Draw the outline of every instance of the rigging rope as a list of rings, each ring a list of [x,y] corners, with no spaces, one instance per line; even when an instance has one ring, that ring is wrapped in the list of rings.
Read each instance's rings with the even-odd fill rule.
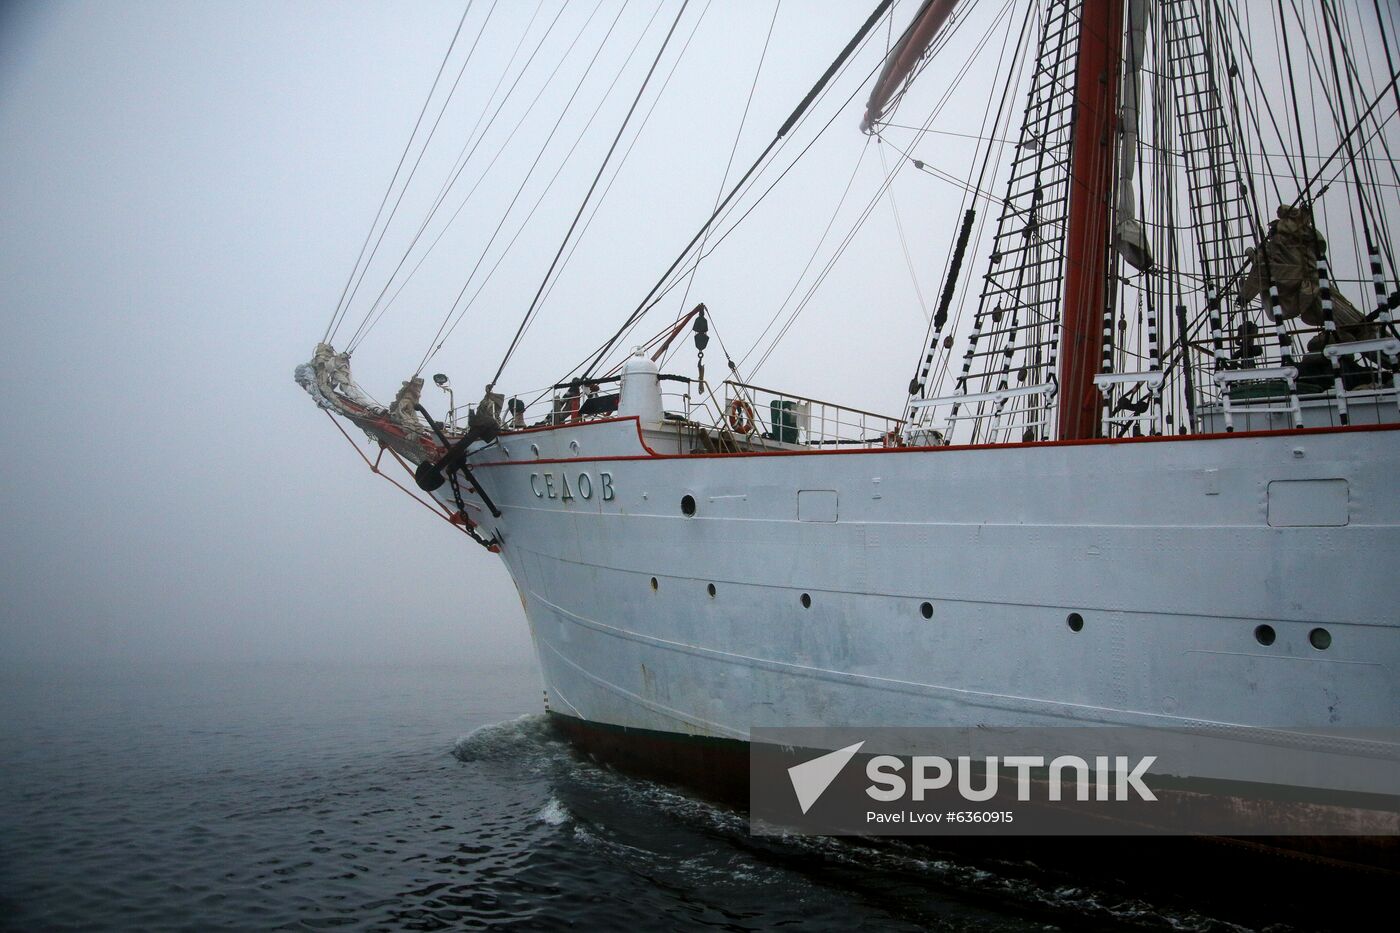
[[[882,198],[887,195],[895,177],[906,161],[911,161],[907,147],[901,150],[901,159],[892,172],[881,158],[885,176],[880,188],[853,225],[799,303],[750,372],[750,379],[761,369],[802,312],[808,305],[823,282]],[[968,58],[955,76],[949,88],[937,102],[924,123],[924,129],[933,122],[952,98],[956,89],[969,72],[972,63],[995,32],[1002,17],[1011,10],[1011,2],[1004,5],[973,49]],[[757,349],[759,344],[786,305],[786,299],[776,312],[763,332],[740,362],[742,366]],[[924,316],[931,321],[925,307]]]
[[[861,166],[873,140],[873,136],[868,138],[861,150],[846,184],[821,235],[794,283],[764,328],[751,344],[750,349],[740,361],[740,365],[746,363],[748,358],[766,336],[801,285],[808,271],[817,257],[842,209],[858,175]]]
[[[346,296],[358,270],[362,259],[396,182],[430,102],[435,92],[471,7],[473,0],[468,0],[451,41],[441,63],[404,149],[361,248],[324,335],[321,342],[329,342],[333,337],[346,308]]]
[[[475,41],[472,47],[464,58],[454,82],[447,92],[437,115],[399,192],[398,196],[360,273],[359,278],[346,301],[347,312],[354,300],[394,218],[420,165],[464,74],[477,45]],[[355,337],[364,326],[373,310],[373,305],[350,342],[355,343]],[[484,33],[485,21],[481,29]],[[476,39],[480,39],[480,31]]]
[[[587,135],[600,111],[610,98],[619,81],[633,60],[662,6],[658,4],[624,60],[568,150],[521,223],[469,299],[455,313],[455,318],[431,348],[427,357],[419,366],[419,372],[444,345],[464,319],[467,312],[474,304],[527,227],[564,170],[570,163],[572,156]]]
[[[500,108],[492,113],[491,107],[501,86],[514,67],[519,58],[521,49],[542,9],[544,0],[540,0],[515,45],[492,89],[457,155],[454,159],[453,166],[434,200],[429,216],[437,212],[447,194],[491,127]],[[528,60],[526,65],[518,75],[506,95],[507,100],[529,65]],[[481,123],[490,111],[493,115],[483,130]],[[498,0],[493,0],[492,13]],[[477,132],[480,128],[482,135],[478,137]]]
[[[693,261],[695,265],[712,255],[782,181],[830,127],[861,90],[863,84],[857,86],[807,144],[779,175],[737,219],[733,221],[704,253],[695,257]],[[655,298],[644,308],[644,312],[655,306],[683,281],[687,270],[683,270],[657,293]],[[606,349],[607,343],[597,351],[591,351],[585,359],[576,365],[565,375],[564,379],[570,378],[583,369],[595,352],[601,353]],[[724,223],[738,205],[734,203],[721,211],[720,222]],[[623,335],[637,326],[640,317],[629,326],[624,326]],[[865,82],[873,77],[880,64],[878,63],[865,77]],[[542,395],[532,400],[531,405],[541,400]]]
[[[671,291],[682,283],[690,273],[697,269],[704,259],[708,258],[723,241],[727,235],[733,228],[731,228],[717,240],[706,250],[703,245],[697,249],[697,253],[691,265],[687,268],[679,270],[669,282],[661,291],[657,293],[655,299],[649,304],[645,310],[649,311],[662,301]],[[737,202],[731,204],[723,209],[718,222],[722,224],[737,207]],[[640,317],[629,325],[625,326],[621,336],[626,337],[632,333],[640,323]],[[588,355],[569,372],[570,377],[585,365],[585,364],[592,355],[592,350]],[[775,155],[783,151],[786,147],[791,138],[791,136],[783,141],[775,151]],[[756,178],[750,182],[745,190],[740,192],[741,196],[752,189],[757,180]],[[617,172],[615,172],[613,177],[604,193],[605,198],[612,185],[617,179]],[[576,241],[569,254],[565,259],[565,266],[577,248],[578,242]],[[585,232],[597,213],[598,208],[595,207],[592,215],[584,227]],[[554,288],[558,283],[558,277],[546,292],[546,298],[551,294]],[[628,154],[630,155],[631,147],[629,146],[628,153],[624,155],[622,162],[625,163]],[[798,123],[799,127],[805,122],[805,118]],[[632,145],[635,145],[637,138],[634,138]],[[654,100],[652,107],[657,106]],[[719,194],[723,193],[722,186]],[[649,120],[650,114],[650,110],[647,117]],[[705,242],[708,243],[708,237]],[[645,126],[646,119],[643,123]],[[620,171],[621,165],[618,166]],[[761,196],[759,200],[763,200]]]
[[[912,414],[910,403],[927,387],[937,359],[942,355],[944,364],[934,378],[940,382],[952,348],[941,347],[949,311],[971,236],[976,214],[975,206],[969,206],[969,197],[981,197],[997,204],[999,198],[981,189],[995,148],[998,153],[1014,141],[996,136],[1020,68],[1011,68],[993,118],[991,109],[992,99],[990,95],[983,109],[980,134],[965,134],[976,140],[967,183],[918,160],[913,163],[916,168],[957,185],[963,192],[959,207],[962,218],[956,242],[943,270],[944,284],[938,307],[924,335],[924,344],[927,349],[917,364],[900,420],[908,421]],[[1000,73],[1010,44],[1012,19],[1008,18],[994,73]],[[1012,54],[1014,61],[1028,33],[1032,13],[1029,7]],[[989,37],[1010,8],[1009,3],[993,20],[984,36]],[[977,166],[982,142],[988,143],[975,183],[972,179],[972,169]],[[964,67],[968,68],[987,39],[983,38]],[[961,302],[952,326],[955,331],[961,318]],[[917,141],[925,132],[917,127],[906,127],[918,131]]]
[[[400,263],[400,267],[407,258],[408,254],[437,211],[441,204],[445,199],[448,192],[456,183],[461,174],[467,166],[480,145],[485,139],[491,128],[518,86],[521,80],[528,71],[561,18],[563,11],[562,7],[541,36],[522,68],[516,75],[514,80],[483,129],[480,136],[473,139],[475,132],[474,128],[458,157],[454,170],[450,174],[449,179],[440,190],[435,203],[430,210],[428,215],[420,226],[418,231]],[[543,94],[543,86],[526,109],[525,113],[507,135],[505,139],[497,149],[496,153],[463,199],[457,210],[449,221],[449,225],[465,205],[487,176],[492,168],[508,146],[528,115],[533,109]],[[350,349],[353,350],[363,339],[369,328],[378,322],[387,308],[381,309],[380,314],[371,320],[375,308],[372,306],[361,322],[360,326],[350,340]],[[518,55],[520,46],[528,35],[530,27],[534,21],[533,16],[512,56],[511,64]],[[551,76],[562,66],[564,58],[562,55]],[[380,294],[382,296],[392,282],[393,276],[389,280]],[[570,46],[570,51],[582,35],[582,30]],[[434,247],[446,229],[446,225],[434,242]],[[466,151],[468,146],[472,147],[469,152]],[[476,124],[480,124],[480,116]],[[508,63],[507,74],[510,67]],[[539,6],[535,12],[539,12]],[[505,73],[502,74],[502,81]]]
[[[609,180],[592,204],[587,217],[579,228],[540,299],[541,303],[548,300],[602,207],[619,175],[627,163],[633,150],[649,122],[653,112],[662,98],[673,76],[713,1],[707,0],[706,6],[702,11],[676,58],[672,63],[666,77],[642,118],[637,124],[637,128],[621,158],[617,159]],[[483,290],[490,277],[490,273],[481,283],[443,336],[437,348],[432,351],[433,356],[437,353],[465,318],[465,312],[472,306]],[[665,5],[663,0],[657,6],[622,69],[614,79],[613,85],[619,80],[654,21]],[[538,315],[525,326],[521,337],[528,333]],[[505,257],[501,256],[493,266],[492,273]],[[512,244],[519,235],[523,228],[512,239]],[[595,108],[594,117],[601,107],[601,101],[599,108]],[[612,89],[610,85],[609,97]]]
[[[882,61],[876,63],[863,79],[818,130],[798,154],[739,217],[731,223],[707,251],[693,260],[698,264],[717,250],[723,243],[760,205],[796,166],[834,123],[844,110],[855,98],[882,65]],[[683,271],[657,292],[654,300],[640,308],[642,314],[654,307],[684,280],[685,271]],[[721,208],[720,223],[726,222],[729,215],[739,207],[737,202]],[[586,365],[587,359],[571,369],[565,378],[571,377]],[[624,334],[640,320],[639,316],[629,325],[625,324],[623,329],[620,333]],[[606,342],[596,353],[604,354],[609,346]],[[786,138],[776,151],[780,151],[787,145]],[[805,114],[797,123],[799,127],[807,119]],[[661,282],[666,282],[669,276],[663,275]],[[744,187],[742,180],[735,188]],[[616,334],[611,342],[615,345],[617,338]],[[688,252],[682,252],[681,257],[685,257]],[[589,353],[590,359],[595,354]]]
[[[663,42],[587,192],[526,313],[494,376],[488,384],[488,393],[494,387],[518,344],[521,336],[538,306],[541,296],[583,213],[651,79],[690,1],[684,0]]]
[[[802,116],[891,5],[892,0],[881,0],[877,7],[780,128],[775,136],[734,187],[672,263],[616,333],[598,352],[585,369],[585,377],[593,371],[627,329],[649,309],[651,301],[663,284],[705,234],[718,216]]]
[[[429,348],[415,370],[415,376],[419,374],[430,358],[435,348],[433,344],[443,333],[455,311],[457,304],[461,301],[541,161],[560,126],[570,111],[575,100],[582,89],[612,35],[625,7],[623,5],[618,11],[598,47],[579,78],[545,139],[540,145],[534,158],[497,224],[458,294],[454,299],[447,314],[429,344]],[[603,4],[600,0],[588,18],[589,23]],[[545,83],[546,87],[558,71],[557,67]]]
[[[887,190],[887,200],[891,208],[897,234],[905,262],[920,308],[921,312],[927,321],[932,321],[932,317],[929,313],[926,299],[919,281],[902,222],[892,190]],[[888,166],[882,149],[876,149],[880,157],[882,169],[888,173]],[[883,145],[883,138],[879,143]]]
[[[747,97],[716,195],[715,201],[712,209],[717,208],[724,192],[752,102],[767,54],[777,17],[781,7],[781,0],[777,0]],[[684,314],[693,282],[699,266],[698,261],[687,274],[687,285],[679,304],[678,314]],[[703,254],[708,238],[708,232],[699,245],[698,252]]]
[[[454,166],[400,260],[366,315],[365,320],[352,338],[351,349],[358,345],[383,316],[437,245],[485,180],[543,96],[550,82],[557,74],[581,39],[601,6],[601,1],[589,15],[542,85],[471,187],[420,258],[389,300],[381,305],[383,299],[423,234],[438,212],[488,132],[553,29],[554,22],[541,39],[488,122],[480,137],[476,137],[476,130],[494,98],[495,89],[454,162]],[[528,26],[512,56],[512,64],[529,30]],[[497,84],[497,89],[510,69],[509,64]],[[377,308],[379,313],[370,320]]]
[[[1277,12],[1277,29],[1282,32],[1281,48],[1286,64],[1286,73],[1288,84],[1288,98],[1290,102],[1296,130],[1296,146],[1298,151],[1303,151],[1305,147],[1301,116],[1294,77],[1294,73],[1288,27],[1283,21],[1284,15],[1283,0],[1276,0]],[[1303,167],[1306,175],[1307,168],[1305,163]]]
[[[888,170],[876,192],[859,215],[822,269],[762,355],[749,372],[750,378],[754,378],[789,331],[799,315],[804,311],[839,260],[879,203],[887,194],[898,172],[909,159],[907,150],[903,150],[894,170]],[[739,363],[743,365],[758,347],[756,343]],[[929,116],[929,122],[936,117],[934,113]]]
[[[775,4],[774,10],[752,81],[744,109],[735,136],[722,178],[715,199],[714,206],[718,206],[720,199],[723,195],[741,136],[747,121],[747,117],[767,53],[777,16],[781,6],[781,0]],[[653,306],[682,281],[686,281],[686,290],[683,294],[678,313],[678,318],[690,314],[686,310],[688,303],[688,297],[694,278],[703,259],[709,254],[705,252],[705,247],[708,241],[708,233],[697,249],[697,257],[695,261],[688,269],[681,272],[676,279],[667,287],[653,304]],[[663,368],[680,348],[682,344],[678,343],[670,351],[662,362]],[[623,335],[625,337],[629,336],[640,324],[640,318],[627,329]],[[612,183],[616,181],[617,173],[615,173],[604,193],[604,198],[611,187]],[[719,341],[722,350],[726,349],[716,330],[712,335]],[[608,372],[609,377],[621,367],[621,361]],[[571,258],[574,250],[577,246],[577,241],[565,260],[565,266]],[[598,209],[595,208],[594,213],[584,227],[585,233]],[[546,299],[558,282],[558,277],[546,293]],[[630,146],[622,161],[624,163],[631,150]],[[635,145],[638,138],[634,138],[632,145]],[[650,118],[650,110],[646,118]],[[727,359],[728,357],[727,350],[725,350]],[[654,100],[652,107],[656,105]]]
[[[1342,140],[1317,170],[1309,175],[1306,182],[1301,188],[1292,204],[1297,205],[1311,193],[1312,185],[1316,183],[1325,170],[1349,142],[1388,94],[1400,84],[1400,71],[1397,71],[1384,88],[1382,88],[1370,105],[1354,122]],[[1393,111],[1383,120],[1379,121],[1368,139],[1379,134],[1384,125],[1396,116],[1399,111]]]

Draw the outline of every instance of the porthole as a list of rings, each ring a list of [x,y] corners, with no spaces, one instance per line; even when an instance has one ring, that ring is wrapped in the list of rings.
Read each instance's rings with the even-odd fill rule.
[[[1272,626],[1265,624],[1261,624],[1254,629],[1254,637],[1259,644],[1265,646],[1270,646],[1276,641],[1276,633]]]
[[[920,610],[922,617],[927,620],[932,618],[933,614],[933,605],[929,602],[926,601],[921,603]]]
[[[1322,628],[1314,628],[1309,635],[1309,640],[1312,646],[1318,650],[1325,650],[1329,648],[1332,642],[1332,638],[1328,630]]]
[[[538,444],[530,443],[530,448],[532,455],[538,458],[540,455],[540,450]]]
[[[681,510],[686,517],[694,516],[696,509],[696,504],[694,498],[690,495],[684,495],[681,500]]]
[[[656,577],[650,577],[650,586],[653,591],[657,591],[659,587],[658,581]]]
[[[812,601],[810,595],[806,593],[802,593],[800,597],[800,602],[803,608],[810,608]]]
[[[1067,624],[1071,631],[1078,633],[1083,629],[1084,623],[1082,615],[1078,613],[1071,613],[1066,617]]]
[[[716,589],[715,584],[711,583],[707,585],[707,589],[708,595],[713,599],[716,595]]]

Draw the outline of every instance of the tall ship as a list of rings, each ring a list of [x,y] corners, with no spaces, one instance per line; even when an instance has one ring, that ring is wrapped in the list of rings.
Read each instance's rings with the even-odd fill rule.
[[[480,401],[459,407],[424,387],[430,353],[388,404],[375,401],[351,377],[349,320],[378,321],[382,300],[351,307],[375,253],[365,248],[323,340],[296,379],[348,434],[368,437],[372,465],[503,562],[519,593],[553,718],[571,739],[600,756],[715,785],[740,780],[751,729],[773,725],[1134,726],[1213,731],[1285,748],[1338,747],[1363,759],[1400,760],[1385,732],[1400,726],[1400,285],[1394,244],[1400,148],[1400,10],[1380,0],[1012,0],[931,0],[899,11],[883,0],[852,35],[832,37],[833,59],[812,64],[809,88],[751,163],[734,156],[713,208],[647,294],[610,296],[625,313],[579,330],[599,343],[544,389],[511,386],[503,376],[626,139],[699,5],[662,4],[645,77],[603,161],[542,281],[519,285],[520,327],[500,364],[473,350]],[[791,138],[843,130],[881,145],[883,195],[900,172],[950,185],[957,208],[935,219],[949,234],[924,334],[909,351],[907,393],[878,412],[760,384],[713,337],[725,315],[691,299],[674,308],[692,273],[800,156]],[[975,99],[981,125],[951,129],[938,116],[949,95]],[[939,165],[940,134],[965,130],[959,166]],[[857,338],[831,354],[861,353]]]

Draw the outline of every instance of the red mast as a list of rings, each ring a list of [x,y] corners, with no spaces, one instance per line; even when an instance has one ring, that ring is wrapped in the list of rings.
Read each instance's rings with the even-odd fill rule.
[[[1064,440],[1092,438],[1097,434],[1101,399],[1093,380],[1101,364],[1103,318],[1106,306],[1117,102],[1123,38],[1123,0],[1083,0],[1076,77],[1061,339],[1058,438]]]

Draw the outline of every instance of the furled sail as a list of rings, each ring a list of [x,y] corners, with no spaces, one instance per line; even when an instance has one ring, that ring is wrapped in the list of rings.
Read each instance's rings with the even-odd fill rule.
[[[1141,82],[1148,20],[1152,13],[1151,0],[1128,0],[1126,58],[1123,69],[1119,121],[1121,129],[1118,175],[1118,217],[1115,232],[1115,246],[1122,257],[1136,269],[1144,271],[1151,267],[1152,259],[1143,223],[1136,215],[1136,197],[1134,181],[1138,155]]]
[[[1311,209],[1307,205],[1284,205],[1278,207],[1277,216],[1262,243],[1248,251],[1249,271],[1241,283],[1238,298],[1239,305],[1244,306],[1267,291],[1271,282],[1276,287],[1279,307],[1284,319],[1300,318],[1313,327],[1324,326],[1322,294],[1318,273],[1318,260],[1327,254],[1327,243],[1315,225]],[[1332,290],[1329,296],[1334,322],[1343,340],[1373,339],[1379,333],[1345,296]]]
[[[375,404],[360,388],[353,378],[350,368],[349,352],[337,353],[331,345],[323,342],[316,345],[312,360],[297,367],[295,373],[296,382],[315,399],[318,406],[326,410],[344,414],[347,410],[343,403],[347,401],[357,410],[374,408]]]
[[[926,0],[903,36],[891,50],[869,98],[861,125],[862,131],[867,131],[883,118],[886,107],[922,59],[955,8],[958,0]]]

